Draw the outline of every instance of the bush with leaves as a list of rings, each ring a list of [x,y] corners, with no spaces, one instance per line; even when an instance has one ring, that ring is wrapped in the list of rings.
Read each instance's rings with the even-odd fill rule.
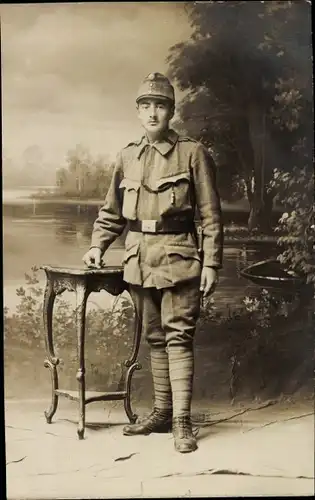
[[[22,346],[34,346],[38,347],[42,345],[42,316],[41,303],[40,299],[42,295],[43,291],[39,284],[37,276],[38,269],[33,267],[30,274],[25,273],[26,287],[22,286],[16,289],[16,294],[20,299],[15,312],[11,315],[8,307],[4,307],[4,335],[6,343],[17,342]]]
[[[278,240],[278,244],[281,250],[279,256],[279,260],[290,269],[306,277],[308,283],[315,283],[315,269],[314,248],[315,236],[314,213],[313,203],[314,199],[314,182],[313,173],[307,167],[301,168],[295,167],[291,173],[287,173],[276,171],[273,182],[278,192],[278,196],[282,198],[285,211],[279,220],[279,224],[276,230],[279,234]]]
[[[231,364],[230,394],[233,399],[241,383],[255,381],[258,392],[269,387],[280,388],[290,384],[294,387],[307,383],[311,380],[314,355],[312,348],[313,341],[314,315],[307,314],[298,296],[294,294],[282,295],[271,290],[262,289],[257,294],[245,297],[243,301],[243,308],[230,319],[226,326],[230,333],[230,341],[228,350]]]

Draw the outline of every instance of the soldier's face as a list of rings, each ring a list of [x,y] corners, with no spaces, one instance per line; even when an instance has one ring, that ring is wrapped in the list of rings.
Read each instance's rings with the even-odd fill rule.
[[[173,108],[171,104],[164,100],[154,99],[149,98],[147,99],[142,99],[138,104],[138,117],[142,125],[148,134],[153,137],[157,137],[160,135],[168,128],[169,122],[173,116],[174,112]]]

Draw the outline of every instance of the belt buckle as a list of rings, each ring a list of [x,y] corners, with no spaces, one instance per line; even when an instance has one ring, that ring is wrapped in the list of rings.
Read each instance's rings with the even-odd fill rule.
[[[141,223],[141,231],[143,232],[152,233],[156,233],[157,229],[156,230],[157,222],[156,220],[142,220]]]

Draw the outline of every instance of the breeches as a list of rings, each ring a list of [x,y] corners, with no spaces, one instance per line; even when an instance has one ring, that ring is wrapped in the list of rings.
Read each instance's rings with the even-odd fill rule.
[[[152,346],[184,345],[188,346],[192,344],[200,311],[200,290],[199,292],[200,279],[180,283],[172,287],[162,289],[150,288],[145,288],[135,285],[130,285],[130,292],[139,315],[142,310],[142,331],[148,343]]]

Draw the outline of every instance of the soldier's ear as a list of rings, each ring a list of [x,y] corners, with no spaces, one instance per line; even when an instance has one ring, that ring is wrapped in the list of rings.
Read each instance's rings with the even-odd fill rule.
[[[173,106],[171,106],[169,112],[169,119],[171,120],[173,118],[175,111],[175,107]]]

